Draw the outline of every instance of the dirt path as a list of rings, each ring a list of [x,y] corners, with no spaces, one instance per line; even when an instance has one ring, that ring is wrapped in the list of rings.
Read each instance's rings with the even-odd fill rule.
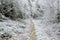
[[[28,40],[37,40],[37,38],[35,28],[32,18],[30,18],[30,39]]]

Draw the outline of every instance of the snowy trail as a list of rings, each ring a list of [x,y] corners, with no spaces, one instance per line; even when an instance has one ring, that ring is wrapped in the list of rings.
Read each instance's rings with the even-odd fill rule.
[[[35,26],[33,22],[32,18],[30,18],[30,36],[29,40],[37,40],[36,29],[35,31]]]
[[[45,29],[47,29],[44,27],[45,25],[41,23],[41,20],[35,20],[35,19],[32,19],[32,22],[30,20],[31,26],[33,26],[34,27],[34,30],[33,31],[37,32],[35,33],[35,35],[38,35],[34,37],[37,37],[37,39],[34,40],[51,40],[47,34],[46,34]],[[33,28],[31,28],[32,30]],[[33,34],[32,36],[34,36]],[[26,20],[27,23],[27,20]],[[33,38],[33,37],[30,37]],[[29,21],[29,19],[28,20]],[[30,24],[29,24],[30,25]],[[33,25],[34,25],[34,26]]]

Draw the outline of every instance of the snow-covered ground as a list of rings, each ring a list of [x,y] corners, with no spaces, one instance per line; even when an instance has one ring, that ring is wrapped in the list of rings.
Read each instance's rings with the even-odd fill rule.
[[[9,40],[27,40],[28,38],[29,32],[28,25],[29,27],[29,22],[27,23],[23,21],[24,22],[10,20],[5,20],[2,22],[0,22],[0,35],[6,33],[4,32],[11,34],[12,36],[13,37]],[[25,24],[24,25],[24,23],[25,23]]]
[[[60,34],[59,30],[60,30],[60,27],[59,29],[60,26],[60,25],[59,25],[60,23],[58,25],[56,22],[55,24],[49,23],[47,21],[46,25],[43,21],[42,23],[42,20],[36,20],[34,19],[33,21],[35,25],[36,32],[37,36],[37,40],[60,40],[59,34]]]
[[[6,33],[4,32],[11,34],[12,36],[12,38],[8,40],[27,40],[29,38],[30,34],[29,35],[30,31],[30,21],[29,16],[33,16],[32,20],[34,24],[35,30],[36,30],[37,40],[60,40],[60,23],[57,23],[56,18],[57,20],[56,16],[57,12],[57,0],[55,1],[56,0],[51,1],[53,0],[32,0],[34,1],[30,0],[31,1],[25,0],[17,0],[19,1],[15,0],[14,1],[17,13],[18,14],[19,14],[18,11],[22,11],[23,17],[27,19],[25,19],[11,20],[10,19],[1,21],[0,19],[0,35]],[[1,37],[0,40],[2,40]],[[0,2],[0,4],[1,4],[1,3]],[[35,17],[36,17],[36,18],[35,19]]]
[[[30,27],[29,29],[30,23],[30,19],[27,19],[25,20],[16,21],[12,20],[4,20],[1,22],[0,23],[0,35],[6,32],[7,33],[11,34],[12,36],[13,37],[9,40],[27,40],[29,37],[30,30],[29,32]],[[59,24],[47,24],[49,25],[42,23],[42,20],[38,19],[40,20],[32,19],[33,23],[34,23],[37,37],[37,40],[59,40],[60,39],[59,35],[59,31],[58,33],[59,29],[58,30],[59,26]],[[57,31],[56,29],[57,28]],[[2,31],[2,29],[3,29],[3,30]],[[58,26],[57,26],[57,25],[58,25]]]

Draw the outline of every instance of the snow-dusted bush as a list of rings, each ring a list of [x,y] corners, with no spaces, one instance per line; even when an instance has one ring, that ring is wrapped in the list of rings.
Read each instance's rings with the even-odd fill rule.
[[[20,11],[19,10],[19,15],[18,13],[17,18],[19,18],[23,19],[24,17],[23,13]]]
[[[60,22],[60,13],[58,13],[57,16],[57,21]]]
[[[32,15],[31,13],[31,17],[35,19],[36,18],[39,16],[36,14]]]
[[[0,37],[1,39],[2,40],[8,40],[13,37],[12,36],[12,35],[8,33],[3,33],[3,35],[2,33]]]
[[[16,13],[15,12],[13,2],[11,2],[12,0],[9,2],[9,0],[4,0],[6,1],[2,0],[1,2],[0,9],[0,13],[7,17],[12,18],[10,19],[14,19]]]
[[[23,15],[24,16],[20,9],[18,9],[17,4],[17,2],[16,4],[14,0],[1,0],[0,11],[0,13],[4,15],[4,16],[9,18],[12,19],[20,18],[23,19]],[[14,2],[13,3],[13,1],[14,1]]]

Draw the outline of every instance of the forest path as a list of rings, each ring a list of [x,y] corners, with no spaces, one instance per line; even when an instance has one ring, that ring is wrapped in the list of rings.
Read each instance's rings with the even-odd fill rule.
[[[29,40],[37,40],[36,29],[35,31],[35,26],[31,17],[30,18],[30,36]]]

